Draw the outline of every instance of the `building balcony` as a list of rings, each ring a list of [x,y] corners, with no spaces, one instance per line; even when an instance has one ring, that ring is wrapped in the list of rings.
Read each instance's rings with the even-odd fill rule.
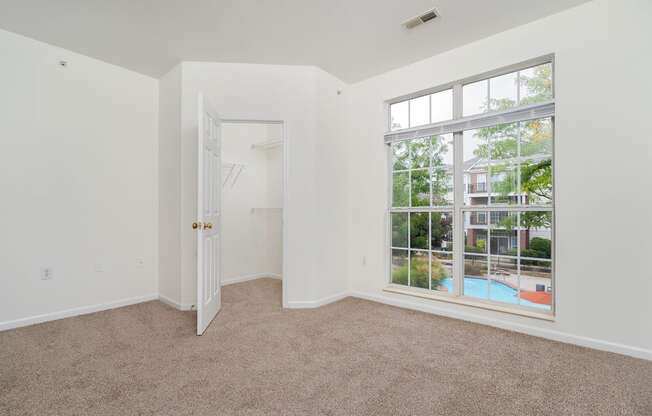
[[[487,184],[485,183],[470,183],[472,184],[467,184],[467,194],[478,193],[483,193],[487,192]]]
[[[482,213],[479,216],[478,213],[471,213],[469,220],[470,225],[487,225],[487,218],[486,214]]]
[[[500,211],[490,211],[488,216],[486,212],[471,212],[469,216],[469,225],[488,225],[488,218],[491,217],[491,224],[495,225],[499,224],[506,218],[510,215],[508,212]]]

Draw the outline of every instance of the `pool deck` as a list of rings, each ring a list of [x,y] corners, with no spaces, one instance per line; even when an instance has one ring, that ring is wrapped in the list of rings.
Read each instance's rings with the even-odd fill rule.
[[[537,291],[536,288],[537,284],[544,285],[547,289],[551,283],[551,279],[532,276],[520,275],[520,284],[521,298],[539,304],[551,305],[552,301],[552,295],[549,291],[541,292]],[[516,290],[519,289],[519,275],[509,274],[511,275],[492,275],[491,279],[504,284]]]
[[[542,305],[552,305],[552,293],[547,291],[544,292],[536,291],[536,284],[544,284],[546,288],[550,286],[550,279],[521,275],[521,281],[520,298],[528,301]],[[518,290],[518,275],[510,275],[506,276],[500,276],[492,275],[490,280],[492,280],[505,285],[515,290]],[[477,279],[488,280],[490,277],[486,276],[472,276],[473,279]],[[438,290],[443,291],[449,291],[445,286],[441,286]]]

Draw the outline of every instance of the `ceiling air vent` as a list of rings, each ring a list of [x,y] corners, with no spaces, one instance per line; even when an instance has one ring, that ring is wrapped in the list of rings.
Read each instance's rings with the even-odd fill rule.
[[[436,10],[432,9],[416,17],[410,19],[404,22],[403,26],[408,29],[411,29],[422,24],[434,19],[439,16]]]

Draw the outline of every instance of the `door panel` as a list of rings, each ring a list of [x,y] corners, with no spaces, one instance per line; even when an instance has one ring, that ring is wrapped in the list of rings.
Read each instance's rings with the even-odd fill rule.
[[[221,195],[221,166],[220,147],[221,143],[219,118],[205,98],[200,94],[198,100],[198,183],[197,220],[196,224],[197,234],[197,334],[202,335],[217,314],[221,307]]]

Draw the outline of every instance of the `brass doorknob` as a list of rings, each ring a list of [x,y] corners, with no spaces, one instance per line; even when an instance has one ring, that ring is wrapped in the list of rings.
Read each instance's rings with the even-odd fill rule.
[[[212,223],[208,222],[209,223],[204,223],[203,226],[204,229],[212,229],[213,225]]]
[[[193,222],[192,225],[192,229],[198,229],[198,228],[202,227],[202,223],[200,222]]]

